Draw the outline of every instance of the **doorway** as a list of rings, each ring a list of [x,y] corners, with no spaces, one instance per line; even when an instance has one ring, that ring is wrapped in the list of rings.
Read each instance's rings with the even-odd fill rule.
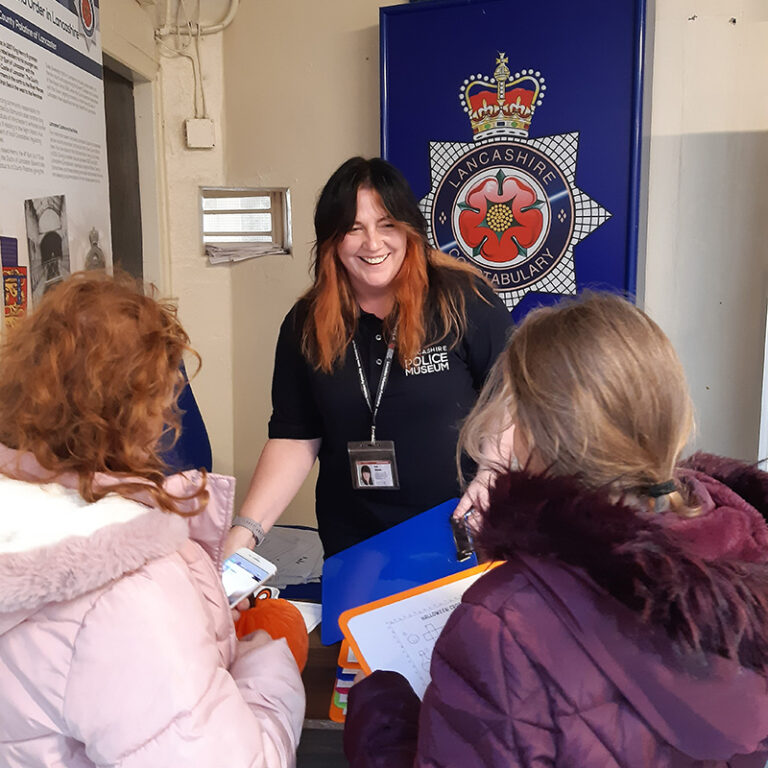
[[[105,109],[107,157],[109,178],[109,197],[113,263],[115,267],[139,279],[144,278],[140,185],[133,83],[105,65],[103,72]]]

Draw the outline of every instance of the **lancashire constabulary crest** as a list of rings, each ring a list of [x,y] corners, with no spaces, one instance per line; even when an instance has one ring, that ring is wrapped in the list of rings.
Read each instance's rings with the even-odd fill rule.
[[[90,47],[92,38],[96,29],[96,16],[94,4],[94,0],[76,0],[77,11],[86,46],[87,51]]]
[[[567,295],[576,293],[573,247],[609,218],[611,214],[575,186],[578,132],[531,139],[528,134],[535,109],[542,104],[546,88],[544,77],[530,69],[512,75],[506,55],[500,52],[493,77],[477,75],[465,80],[460,90],[460,99],[472,125],[474,143],[430,142],[431,189],[421,202],[434,246],[462,260],[470,261],[482,270],[511,311],[530,290]]]

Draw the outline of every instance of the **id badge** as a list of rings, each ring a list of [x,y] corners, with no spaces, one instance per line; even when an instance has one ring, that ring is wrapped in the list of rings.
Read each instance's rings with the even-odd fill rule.
[[[348,442],[348,448],[353,488],[361,490],[399,490],[399,481],[396,463],[394,443],[390,441],[377,441],[375,442]]]

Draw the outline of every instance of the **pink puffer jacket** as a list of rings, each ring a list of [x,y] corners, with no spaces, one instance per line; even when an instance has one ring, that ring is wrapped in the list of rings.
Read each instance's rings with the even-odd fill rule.
[[[185,519],[114,495],[88,505],[71,487],[71,479],[40,485],[41,470],[28,455],[22,460],[30,482],[0,477],[0,766],[32,768],[36,766],[78,768],[95,766],[228,768],[293,766],[304,713],[304,693],[298,670],[284,640],[274,641],[239,656],[230,613],[219,577],[221,546],[231,518],[234,479],[209,475],[211,499],[204,514]],[[168,480],[176,493],[199,482],[197,473],[186,473]],[[0,446],[0,468],[15,460],[14,452]]]

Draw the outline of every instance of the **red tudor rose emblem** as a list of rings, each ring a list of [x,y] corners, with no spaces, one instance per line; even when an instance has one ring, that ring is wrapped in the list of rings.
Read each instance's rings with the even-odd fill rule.
[[[544,224],[544,217],[541,210],[545,205],[545,201],[537,199],[535,190],[521,179],[510,175],[506,177],[502,169],[493,178],[486,177],[471,188],[465,197],[465,201],[458,204],[461,211],[457,220],[462,239],[473,249],[473,256],[481,256],[491,262],[501,263],[510,262],[519,256],[525,257],[541,235]]]
[[[93,23],[93,12],[91,7],[91,3],[86,0],[81,0],[81,8],[83,23],[86,28],[90,28]]]

